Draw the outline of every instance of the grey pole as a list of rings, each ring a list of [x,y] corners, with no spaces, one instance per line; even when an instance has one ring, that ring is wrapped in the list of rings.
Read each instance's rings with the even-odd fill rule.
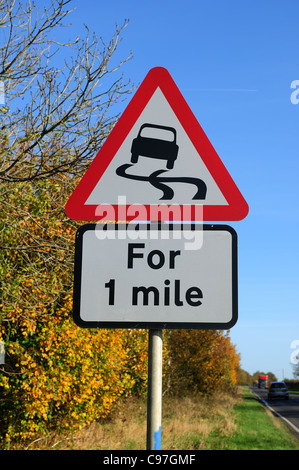
[[[147,414],[147,450],[161,450],[161,425],[162,403],[162,329],[150,329],[149,332],[148,359],[148,391]]]

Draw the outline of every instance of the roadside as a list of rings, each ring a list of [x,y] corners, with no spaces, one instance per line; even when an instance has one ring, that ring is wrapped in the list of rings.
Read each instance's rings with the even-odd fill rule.
[[[247,388],[243,388],[238,394],[223,393],[213,397],[200,396],[168,397],[163,397],[162,438],[162,450],[299,450],[299,443],[283,423],[264,407]],[[130,398],[117,407],[109,420],[93,423],[72,436],[50,435],[46,438],[41,438],[29,444],[27,449],[68,450],[144,450],[146,441],[146,400]]]
[[[238,424],[238,433],[234,438],[227,448],[233,450],[299,450],[299,442],[294,436],[283,422],[279,418],[275,416],[262,405],[251,392],[248,388],[243,390],[243,401],[235,407],[236,415],[236,421]]]
[[[267,392],[263,390],[251,388],[251,391],[262,404],[272,413],[277,417],[284,421],[284,422],[298,440],[299,440],[298,414],[299,412],[299,397],[298,392],[289,392],[289,399],[287,402],[281,401],[269,401],[267,397]]]

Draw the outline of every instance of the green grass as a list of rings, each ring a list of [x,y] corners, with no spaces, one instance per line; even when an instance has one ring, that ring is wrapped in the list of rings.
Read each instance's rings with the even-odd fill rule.
[[[222,436],[210,435],[207,441],[208,447],[210,449],[243,450],[299,450],[299,442],[284,425],[279,418],[273,416],[253,395],[248,389],[244,389],[243,396],[243,400],[235,406],[234,410],[235,414],[235,423],[238,430],[224,440]]]

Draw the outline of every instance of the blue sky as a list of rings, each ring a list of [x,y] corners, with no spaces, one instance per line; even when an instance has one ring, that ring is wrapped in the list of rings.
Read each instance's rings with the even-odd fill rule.
[[[236,229],[239,239],[239,321],[232,329],[230,335],[240,354],[242,367],[252,374],[257,370],[272,371],[278,378],[293,377],[290,361],[292,341],[299,340],[299,307],[298,303],[299,271],[298,231],[299,227],[299,154],[298,150],[299,106],[291,103],[291,81],[299,79],[298,30],[298,0],[244,1],[153,0],[149,2],[114,0],[110,2],[94,0],[75,0],[72,4],[78,8],[70,18],[72,25],[62,33],[71,37],[83,31],[83,23],[107,41],[113,35],[115,22],[121,25],[126,17],[130,21],[123,34],[123,39],[116,56],[124,59],[132,49],[133,59],[124,65],[123,71],[137,86],[152,67],[162,66],[168,69],[193,112],[251,208],[249,214],[243,221],[228,223]]]

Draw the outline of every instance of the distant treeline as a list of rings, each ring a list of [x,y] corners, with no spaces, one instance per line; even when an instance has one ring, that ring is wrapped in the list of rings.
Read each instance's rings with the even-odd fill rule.
[[[298,379],[295,379],[291,380],[285,380],[285,382],[287,386],[290,391],[299,391],[299,381]]]

